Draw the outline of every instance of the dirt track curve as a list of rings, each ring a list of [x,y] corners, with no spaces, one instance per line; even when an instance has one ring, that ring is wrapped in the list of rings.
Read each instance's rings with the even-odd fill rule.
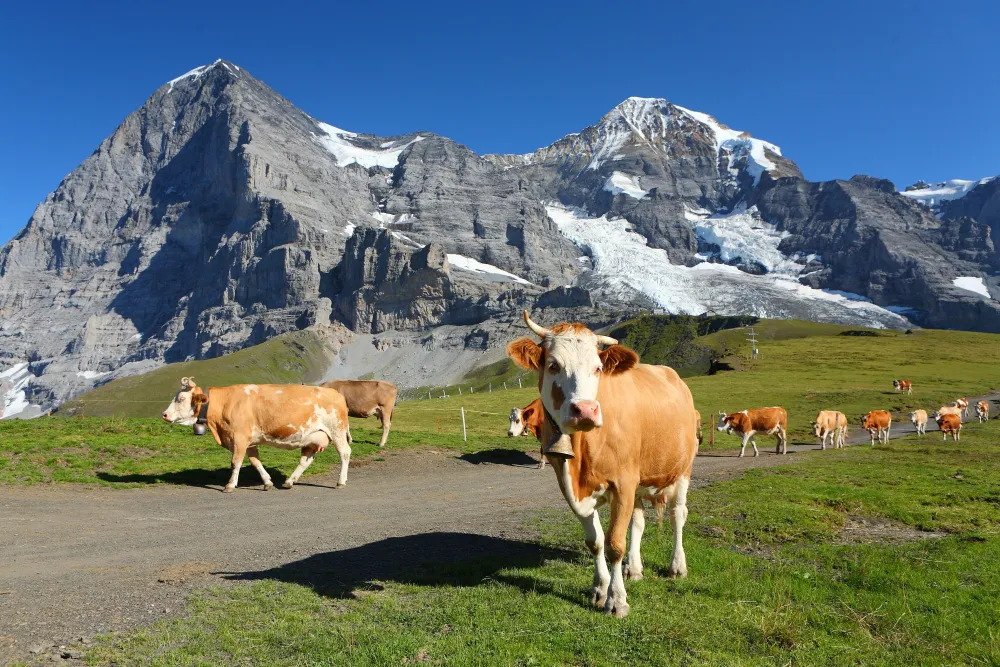
[[[513,556],[539,549],[524,539],[523,522],[527,510],[565,507],[549,470],[537,471],[534,459],[523,454],[492,459],[433,451],[399,452],[378,463],[352,465],[348,487],[335,490],[335,475],[312,476],[292,490],[263,491],[253,470],[243,472],[240,489],[234,494],[219,493],[229,469],[220,473],[220,487],[162,486],[125,490],[74,486],[0,488],[0,664],[17,659],[38,659],[60,653],[58,646],[103,632],[141,626],[179,611],[190,591],[209,584],[265,577],[300,581],[304,567],[317,566],[330,578],[323,585],[342,586],[345,591],[368,580],[385,579],[414,563],[414,554],[427,561],[445,561],[469,550],[508,550]],[[738,458],[738,439],[717,433],[716,448],[697,457],[694,474],[696,488],[754,467],[794,463],[796,456],[775,456],[773,436],[758,438],[761,456]],[[867,435],[854,425],[848,444],[868,443]],[[893,438],[913,433],[909,422],[893,426]],[[789,452],[819,449],[813,442],[790,445]]]

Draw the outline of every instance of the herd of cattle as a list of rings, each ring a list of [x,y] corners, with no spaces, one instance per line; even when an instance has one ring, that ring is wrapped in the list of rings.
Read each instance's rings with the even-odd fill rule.
[[[579,323],[561,323],[545,329],[524,313],[525,324],[538,339],[523,337],[508,344],[507,354],[518,366],[538,373],[539,397],[529,405],[511,412],[508,436],[532,435],[541,442],[542,463],[552,463],[561,493],[583,527],[586,545],[595,558],[591,602],[619,618],[629,613],[624,581],[642,579],[641,540],[645,525],[643,502],[651,503],[660,517],[668,509],[674,540],[669,576],[683,577],[688,573],[682,535],[687,516],[686,498],[694,460],[701,442],[701,419],[686,383],[670,367],[641,364],[633,351]],[[301,450],[299,464],[283,486],[291,488],[316,456],[333,442],[342,460],[338,487],[346,484],[352,441],[347,417],[379,416],[384,431],[379,446],[385,446],[397,390],[391,383],[372,381],[334,381],[320,386],[247,384],[203,389],[189,376],[161,417],[168,422],[194,426],[196,433],[210,431],[218,444],[232,452],[232,473],[224,491],[234,491],[244,458],[248,456],[268,490],[274,486],[259,459],[258,444]],[[718,430],[742,436],[741,457],[749,441],[758,455],[754,434],[776,435],[778,454],[787,452],[787,412],[780,406],[719,415]],[[825,449],[828,438],[833,447],[844,447],[848,421],[842,412],[824,411],[818,414],[813,430]],[[933,415],[943,431],[957,440],[969,401],[962,398]],[[861,425],[876,439],[888,441],[891,414],[875,409],[861,419]],[[919,434],[926,429],[927,413],[921,409],[910,414]],[[596,509],[610,503],[609,527],[606,537]],[[982,400],[976,407],[980,420],[988,419],[989,404]],[[911,382],[894,381],[897,391],[913,392]]]

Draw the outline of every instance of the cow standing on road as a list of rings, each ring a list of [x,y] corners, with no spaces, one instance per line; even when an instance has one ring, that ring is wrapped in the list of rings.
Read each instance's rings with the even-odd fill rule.
[[[976,412],[980,423],[985,422],[989,420],[989,403],[985,400],[980,400],[976,405]]]
[[[755,458],[759,454],[754,435],[758,433],[773,435],[777,436],[776,454],[787,454],[787,413],[783,407],[775,407],[747,410],[730,414],[723,412],[718,413],[720,418],[717,431],[740,435],[742,439],[740,457],[744,456],[746,446],[748,442],[753,446]]]
[[[953,405],[951,406],[942,406],[938,409],[932,417],[937,421],[938,417],[942,415],[951,414],[957,416],[961,422],[962,414],[962,409]]]
[[[959,409],[963,418],[967,418],[968,416],[969,403],[967,398],[958,398],[953,404],[953,406]]]
[[[953,436],[954,441],[960,440],[960,433],[962,426],[961,418],[954,414],[943,414],[938,416],[937,421],[940,429],[943,433],[943,440],[946,440],[949,433]]]
[[[821,449],[826,450],[826,441],[829,436],[832,448],[842,448],[845,444],[847,432],[847,418],[842,412],[836,411],[820,411],[813,425],[815,436],[821,438]]]
[[[918,435],[926,434],[926,426],[928,421],[928,417],[926,411],[921,409],[919,409],[910,413],[910,419],[914,426]]]
[[[872,410],[860,419],[862,427],[870,433],[871,439],[871,446],[874,447],[877,434],[880,443],[887,444],[890,436],[890,430],[892,418],[889,412],[882,410]]]
[[[341,467],[338,488],[346,485],[351,449],[348,442],[348,426],[347,407],[343,396],[334,389],[297,385],[265,385],[249,384],[210,388],[206,391],[197,386],[193,377],[182,378],[180,390],[162,415],[164,421],[183,425],[206,424],[218,444],[232,452],[232,474],[223,491],[232,492],[236,487],[244,457],[249,456],[251,463],[260,475],[266,490],[273,488],[271,478],[260,461],[257,445],[262,444],[289,450],[301,449],[300,463],[282,486],[290,489],[312,462],[316,453],[323,451],[332,440],[341,457]]]
[[[382,424],[382,436],[378,446],[383,448],[387,441],[391,423],[391,419],[397,395],[397,387],[392,383],[380,381],[333,380],[322,384],[321,387],[333,389],[342,394],[346,402],[349,416],[359,418],[366,418],[376,414]],[[348,431],[348,438],[350,443],[352,439]]]
[[[689,388],[672,368],[639,364],[637,355],[610,337],[597,335],[580,323],[561,323],[549,329],[534,323],[525,311],[525,324],[540,338],[541,344],[527,337],[508,344],[508,356],[520,367],[538,372],[540,396],[547,418],[543,421],[542,436],[562,494],[584,528],[586,544],[596,559],[591,601],[621,618],[630,612],[623,579],[642,579],[643,573],[640,550],[645,523],[642,500],[662,499],[670,504],[670,517],[674,532],[674,548],[668,575],[686,577],[687,571],[682,535],[687,516],[686,497],[697,446],[695,409]],[[608,536],[605,540],[597,508],[609,501],[611,506]],[[569,438],[569,452],[555,456]],[[626,536],[632,525],[625,567]],[[605,559],[605,548],[611,560],[611,572]]]

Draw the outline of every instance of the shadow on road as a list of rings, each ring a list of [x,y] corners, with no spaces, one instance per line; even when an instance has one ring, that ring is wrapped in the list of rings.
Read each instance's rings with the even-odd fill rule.
[[[152,474],[141,474],[137,473],[117,474],[97,471],[96,476],[105,482],[118,483],[147,484],[151,485],[166,484],[221,489],[228,481],[231,471],[229,467],[213,469],[196,468],[171,472]],[[263,490],[263,485],[256,471],[251,466],[244,466],[240,475],[240,488],[258,486]],[[265,467],[276,486],[281,486],[287,476],[275,469]]]
[[[381,581],[420,585],[473,587],[491,581],[499,581],[522,589],[549,592],[544,582],[533,578],[503,574],[503,570],[539,566],[546,560],[554,559],[574,561],[582,558],[583,552],[548,547],[535,543],[474,534],[446,532],[436,532],[384,539],[351,549],[323,553],[270,569],[253,572],[215,572],[227,579],[240,581],[273,580],[304,585],[327,597],[352,598],[358,590],[382,590]],[[578,598],[566,597],[572,602],[581,603],[582,595]]]
[[[532,457],[525,452],[519,449],[494,448],[473,453],[461,455],[459,458],[464,461],[474,464],[490,463],[522,467],[534,467],[538,465],[538,460]]]

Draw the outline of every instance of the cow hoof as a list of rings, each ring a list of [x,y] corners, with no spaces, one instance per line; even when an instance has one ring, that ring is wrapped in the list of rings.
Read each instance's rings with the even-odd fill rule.
[[[346,486],[346,482],[338,482],[335,488],[345,488]]]
[[[667,575],[671,578],[683,578],[687,576],[687,572],[686,567],[681,567],[671,566],[668,570]]]
[[[285,481],[282,485],[282,487],[286,489],[290,489],[293,487],[294,483],[291,481]]]
[[[634,570],[628,566],[623,567],[623,574],[626,579],[633,581],[638,581],[643,580],[644,577],[641,569],[637,570]]]
[[[630,609],[629,605],[626,603],[619,603],[615,604],[607,604],[605,607],[605,613],[609,615],[613,615],[618,618],[624,618],[628,616]]]
[[[226,485],[223,490],[224,493],[232,493],[235,489],[235,487],[233,486]]]
[[[604,608],[606,603],[606,595],[601,593],[597,591],[593,591],[591,595],[591,601],[593,605],[599,608]]]
[[[264,486],[264,490],[267,491],[268,491],[272,490],[274,486],[273,483],[266,483]]]

